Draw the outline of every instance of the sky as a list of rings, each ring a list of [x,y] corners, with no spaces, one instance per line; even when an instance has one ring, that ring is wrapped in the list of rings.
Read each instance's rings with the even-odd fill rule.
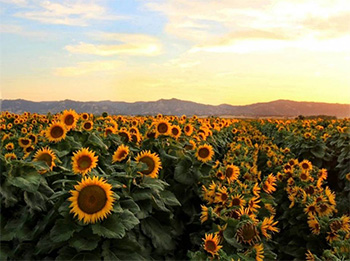
[[[350,0],[169,0],[94,0],[72,1],[0,0],[0,73],[1,99],[25,99],[35,101],[48,101],[69,99],[81,101],[94,101],[107,100],[133,102],[175,98],[213,105],[224,104],[241,105],[282,99],[336,103],[350,103]]]

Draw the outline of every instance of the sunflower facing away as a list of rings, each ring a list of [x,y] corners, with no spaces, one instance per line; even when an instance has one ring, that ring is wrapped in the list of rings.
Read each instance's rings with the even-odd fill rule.
[[[161,169],[161,162],[159,157],[156,153],[152,153],[149,151],[141,151],[143,152],[139,153],[135,159],[137,162],[141,162],[146,164],[148,168],[139,172],[142,175],[146,175],[152,178],[157,178],[159,169]]]
[[[45,133],[46,135],[46,136],[50,142],[58,142],[65,138],[66,137],[66,133],[67,131],[64,124],[60,122],[53,122],[48,128]]]
[[[125,144],[121,144],[114,153],[112,159],[112,163],[119,162],[123,161],[128,156],[129,152],[129,147],[124,145]]]
[[[78,217],[79,221],[83,221],[85,224],[92,223],[96,223],[96,221],[105,219],[111,212],[115,198],[113,198],[112,186],[105,181],[101,178],[94,176],[96,177],[91,178],[89,177],[83,178],[81,182],[74,186],[75,190],[70,191],[72,196],[68,199],[71,201],[70,209],[71,207],[70,213],[72,213]]]
[[[198,146],[196,153],[196,156],[198,160],[204,162],[204,163],[210,161],[212,158],[214,154],[214,152],[212,146],[207,144],[202,145]]]
[[[56,166],[54,160],[56,159],[56,155],[54,153],[50,148],[46,147],[44,148],[40,148],[42,149],[38,150],[34,156],[34,161],[41,161],[45,162],[52,172],[53,167]],[[44,171],[40,173],[44,173],[47,171]]]
[[[219,246],[219,239],[217,235],[213,236],[213,234],[205,234],[205,238],[203,238],[204,242],[204,249],[213,256],[217,255],[219,250],[223,247],[221,246]]]
[[[98,158],[98,156],[95,156],[95,152],[91,151],[90,152],[88,148],[82,148],[82,149],[74,153],[72,158],[73,172],[77,174],[79,173],[83,175],[87,174],[89,172],[94,168],[97,166]]]

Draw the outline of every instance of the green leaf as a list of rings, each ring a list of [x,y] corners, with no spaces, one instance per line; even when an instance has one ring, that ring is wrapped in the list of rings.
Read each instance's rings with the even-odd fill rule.
[[[235,229],[233,227],[229,227],[224,231],[223,235],[226,242],[238,249],[243,249],[243,247],[240,243],[239,244],[235,238]]]
[[[24,193],[24,200],[28,207],[33,211],[41,211],[46,210],[46,206],[47,198],[43,196],[40,192],[30,193],[26,191]]]
[[[178,182],[182,184],[189,185],[193,184],[195,181],[195,180],[190,169],[192,164],[193,163],[186,160],[183,160],[176,165],[174,173],[174,179]]]
[[[100,223],[93,224],[91,227],[94,234],[108,238],[112,238],[119,239],[123,238],[125,235],[125,227],[123,224],[121,219],[116,215],[113,215],[109,217],[104,221]]]
[[[131,211],[131,212],[135,214],[140,211],[140,209],[138,205],[131,199],[123,199],[125,200],[120,200],[119,202],[120,204],[123,209],[127,209]]]
[[[33,193],[37,191],[40,183],[41,175],[35,171],[33,171],[26,174],[24,172],[23,175],[18,177],[14,177],[8,178],[8,182],[12,185],[22,189],[26,191],[31,192]]]
[[[95,236],[92,234],[86,232],[86,233],[75,234],[69,241],[69,246],[70,246],[76,249],[78,252],[83,251],[90,251],[95,249],[98,245],[100,238]]]
[[[142,181],[141,186],[147,188],[151,188],[153,190],[162,191],[167,186],[169,186],[169,184],[164,181],[163,181],[159,179],[152,178],[145,176],[143,179],[143,183]]]
[[[133,228],[141,222],[135,217],[133,213],[128,210],[124,210],[123,214],[122,212],[120,219],[121,218],[123,224],[127,230],[129,230]]]
[[[153,201],[155,208],[156,206],[156,209],[166,212],[170,212],[171,211],[167,208],[162,200],[157,198],[158,197],[152,196],[152,203]]]
[[[111,251],[110,248],[110,241],[104,241],[104,243],[102,245],[102,256],[104,261],[110,260],[113,261],[111,260],[115,261],[113,260],[119,260],[119,259],[116,254],[115,255],[114,251]]]
[[[151,189],[142,189],[136,188],[132,193],[131,195],[134,200],[137,201],[149,199],[151,199],[152,195],[152,193]]]
[[[175,245],[173,241],[169,231],[167,231],[166,227],[162,226],[157,220],[151,217],[148,218],[141,221],[141,228],[144,234],[151,238],[152,238],[152,242],[155,248],[159,248],[162,250],[170,250],[174,249]]]
[[[65,219],[60,219],[58,220],[57,220],[54,226],[50,232],[50,237],[52,241],[57,242],[61,242],[66,241],[71,238],[76,231],[80,231],[82,228],[69,220]]]
[[[160,195],[163,201],[166,205],[173,206],[181,206],[181,204],[178,200],[173,193],[167,190],[160,192]]]

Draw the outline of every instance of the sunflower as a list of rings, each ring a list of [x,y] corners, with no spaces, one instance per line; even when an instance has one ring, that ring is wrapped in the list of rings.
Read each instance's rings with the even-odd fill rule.
[[[262,243],[258,244],[257,244],[253,246],[254,252],[255,250],[256,257],[256,261],[263,261],[264,259],[264,248]]]
[[[327,216],[331,215],[334,209],[334,206],[332,206],[327,203],[321,203],[321,204],[317,206],[316,210],[318,214],[321,218],[323,216]]]
[[[220,170],[219,169],[216,173],[216,177],[221,180],[224,180],[225,178],[225,177],[222,171]]]
[[[271,235],[266,232],[270,231],[273,233],[275,232],[278,233],[279,231],[279,230],[276,226],[276,224],[279,222],[273,220],[274,216],[270,216],[269,218],[264,218],[261,225],[261,231],[264,236],[268,239],[272,238],[271,237]]]
[[[222,247],[223,246],[219,246],[219,239],[217,235],[209,234],[205,234],[205,238],[203,238],[204,242],[204,249],[214,257],[214,256],[218,254],[218,252]]]
[[[190,124],[186,124],[184,128],[184,131],[185,135],[190,136],[191,136],[191,133],[192,135],[194,129],[192,125]]]
[[[158,176],[158,171],[162,168],[161,166],[161,162],[159,157],[156,153],[152,153],[149,151],[141,151],[143,152],[139,153],[135,159],[137,162],[141,162],[147,165],[147,169],[143,170],[139,172],[142,175],[146,175],[152,178],[157,178]]]
[[[34,151],[34,147],[35,146],[31,145],[29,146],[28,146],[23,149],[24,153],[29,154],[33,151]]]
[[[164,120],[159,120],[156,124],[156,138],[160,136],[161,135],[168,135],[170,131],[170,125],[168,121]]]
[[[240,175],[240,171],[239,167],[236,166],[232,164],[231,164],[227,166],[226,165],[225,175],[229,184],[234,181],[237,180],[238,176]]]
[[[308,222],[307,220],[310,229],[313,234],[318,235],[320,234],[320,225],[318,221],[313,215],[309,215],[308,218]]]
[[[307,251],[305,254],[305,260],[308,261],[315,261],[315,257],[314,256],[311,252],[312,251],[308,250]]]
[[[74,186],[75,190],[70,191],[72,196],[68,199],[71,201],[70,208],[71,208],[70,213],[72,213],[78,217],[79,221],[83,221],[85,224],[92,223],[96,223],[96,221],[102,220],[106,218],[110,214],[113,207],[113,203],[115,199],[112,195],[113,194],[111,185],[101,178],[95,176],[94,178],[87,177],[82,179],[78,184]]]
[[[216,192],[215,200],[214,202],[218,203],[225,204],[229,198],[229,192],[228,192],[226,187],[224,186],[221,188],[219,188],[217,194]]]
[[[336,232],[332,231],[331,232],[327,232],[328,236],[326,237],[327,241],[329,241],[331,243],[334,241],[338,241],[340,238],[338,234]]]
[[[176,140],[181,134],[181,130],[179,126],[175,125],[171,126],[170,130],[171,136],[175,138]]]
[[[4,155],[6,161],[7,160],[16,160],[17,158],[16,154],[14,153],[7,153]]]
[[[130,134],[127,130],[120,130],[119,132],[118,130],[118,134],[122,139],[122,141],[126,143],[130,141],[131,141],[132,138]]]
[[[74,110],[70,109],[71,110],[64,110],[64,111],[60,118],[61,122],[65,125],[67,130],[69,130],[75,127],[79,116],[78,115]]]
[[[202,145],[198,146],[196,153],[196,156],[198,160],[204,162],[204,163],[210,161],[212,158],[214,154],[214,152],[212,146],[207,144]]]
[[[56,166],[55,163],[56,156],[52,150],[48,147],[44,147],[46,148],[42,148],[35,153],[33,161],[40,161],[45,162],[52,172],[53,167]],[[42,171],[41,174],[45,173],[47,171]]]
[[[28,137],[32,142],[32,144],[36,144],[38,142],[38,138],[37,135],[33,134],[34,133],[30,133],[27,135],[27,139]]]
[[[82,128],[87,131],[91,131],[93,128],[93,122],[91,121],[85,121],[83,124]]]
[[[261,200],[258,197],[255,197],[251,198],[248,202],[248,209],[253,212],[256,213],[254,212],[258,212],[258,208],[262,208],[261,207],[259,204]]]
[[[63,139],[65,139],[67,130],[66,129],[64,124],[60,122],[53,122],[47,129],[45,133],[46,136],[50,142],[58,142],[62,140]]]
[[[121,144],[114,153],[112,159],[112,163],[119,162],[120,162],[127,158],[128,155],[130,150],[129,151],[129,147],[124,145],[125,144]]]
[[[110,127],[106,127],[104,131],[104,136],[106,137],[111,134],[114,134],[116,131],[114,127],[108,126]]]
[[[189,143],[188,145],[187,143],[184,147],[185,150],[194,150],[196,147],[196,142],[193,140],[189,140],[188,144]]]
[[[91,171],[91,170],[97,166],[98,156],[95,156],[95,152],[91,151],[90,152],[88,148],[82,148],[82,149],[74,153],[72,158],[73,172],[76,174],[80,173],[80,174],[84,175]]]
[[[317,207],[315,203],[313,202],[314,203],[309,203],[304,209],[305,214],[311,215],[315,215],[317,211],[316,212]]]
[[[18,141],[19,146],[23,148],[25,148],[31,145],[31,140],[27,138],[19,138]]]
[[[233,196],[231,196],[231,202],[230,206],[237,206],[241,207],[245,205],[246,201],[244,199],[242,195],[236,194]]]
[[[311,162],[307,160],[303,160],[303,161],[299,163],[299,167],[300,166],[302,170],[307,171],[311,171],[312,169],[312,164]]]
[[[209,211],[208,207],[207,207],[203,205],[201,205],[201,214],[200,219],[201,223],[203,223],[208,220],[209,216]]]
[[[327,197],[330,204],[335,206],[336,204],[335,197],[336,197],[335,193],[330,190],[328,186],[325,189],[325,193]]]
[[[9,143],[5,145],[5,149],[8,151],[12,151],[14,149],[14,145],[11,141],[11,143]]]
[[[83,113],[80,115],[81,119],[86,120],[90,119],[89,118],[89,114],[87,113]]]
[[[239,242],[251,245],[256,243],[256,242],[260,241],[260,238],[259,233],[256,227],[253,223],[249,222],[245,223],[237,229],[236,236],[238,242],[239,240]]]

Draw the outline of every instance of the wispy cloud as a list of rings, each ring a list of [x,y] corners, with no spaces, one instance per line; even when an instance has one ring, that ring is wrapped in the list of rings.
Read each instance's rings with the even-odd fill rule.
[[[98,72],[108,72],[112,73],[116,71],[122,64],[122,62],[120,61],[95,61],[91,62],[82,62],[78,63],[74,66],[70,67],[66,67],[56,68],[54,72],[54,74],[58,76],[69,77],[79,76],[93,73]]]
[[[82,42],[77,45],[69,45],[64,48],[71,53],[77,53],[98,55],[103,56],[123,55],[146,56],[150,56],[159,55],[162,50],[162,46],[160,42],[157,38],[148,35],[138,34],[121,34],[105,33],[101,33],[100,37],[106,41],[114,41],[119,43],[117,44],[96,44],[86,43]]]
[[[113,20],[128,19],[126,16],[116,15],[108,13],[108,10],[103,6],[95,2],[75,1],[63,1],[65,2],[57,1],[58,2],[50,1],[44,1],[39,3],[35,2],[31,2],[28,6],[27,10],[21,11],[16,13],[15,16],[22,18],[33,20],[43,23],[50,24],[58,24],[72,26],[88,26],[91,20]]]
[[[32,31],[29,30],[23,27],[18,25],[6,24],[0,24],[0,33],[5,34],[14,34],[24,36],[24,37],[39,38],[41,39],[46,37],[50,34],[48,32]]]

